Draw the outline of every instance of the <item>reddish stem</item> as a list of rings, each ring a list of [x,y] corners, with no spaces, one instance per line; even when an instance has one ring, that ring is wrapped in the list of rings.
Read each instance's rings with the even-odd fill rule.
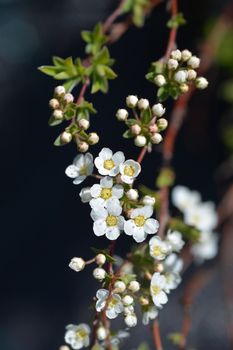
[[[153,333],[152,331],[153,337],[153,339],[156,350],[163,350],[163,348],[161,338],[159,324],[157,318],[153,323],[152,327]]]
[[[167,47],[165,55],[165,59],[168,59],[171,51],[175,48],[177,32],[177,27],[173,27],[175,28],[171,28],[169,35],[169,38]],[[171,13],[172,17],[176,16],[178,12],[178,9],[177,0],[171,0]]]
[[[147,147],[143,147],[137,159],[137,161],[140,165],[141,164],[147,151]]]

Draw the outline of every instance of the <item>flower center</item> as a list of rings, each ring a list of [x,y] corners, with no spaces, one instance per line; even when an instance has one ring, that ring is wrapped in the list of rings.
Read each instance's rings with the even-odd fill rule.
[[[112,189],[110,188],[102,188],[101,192],[100,197],[106,200],[107,199],[111,198],[112,196]]]
[[[161,292],[161,288],[159,286],[155,285],[154,285],[150,288],[152,289],[152,293],[156,295],[157,295]]]
[[[108,308],[112,308],[116,306],[117,302],[117,300],[113,298],[111,298],[108,304]]]
[[[79,170],[79,174],[82,176],[83,175],[87,175],[87,167],[86,166],[82,166]]]
[[[78,330],[76,333],[77,338],[82,341],[87,335],[87,334],[85,330]]]
[[[137,216],[134,220],[134,221],[136,225],[136,226],[140,227],[144,225],[145,221],[145,217],[141,215]]]
[[[104,163],[104,168],[108,170],[111,170],[115,165],[113,160],[111,159],[107,159],[109,160],[105,160]]]
[[[162,247],[156,246],[153,248],[153,255],[157,257],[158,256],[160,256],[163,252],[161,248]]]
[[[135,172],[135,170],[133,166],[125,166],[124,169],[124,175],[131,177],[134,176]]]
[[[108,215],[106,219],[106,222],[108,226],[116,226],[118,219],[117,221],[117,217],[112,215]]]

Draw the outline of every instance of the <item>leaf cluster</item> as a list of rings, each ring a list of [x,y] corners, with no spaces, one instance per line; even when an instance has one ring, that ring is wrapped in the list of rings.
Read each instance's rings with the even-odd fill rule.
[[[140,27],[144,25],[146,15],[146,11],[150,3],[150,0],[127,0],[124,3],[123,7],[122,5],[122,12],[125,13],[130,13],[132,16],[133,23],[137,26]]]

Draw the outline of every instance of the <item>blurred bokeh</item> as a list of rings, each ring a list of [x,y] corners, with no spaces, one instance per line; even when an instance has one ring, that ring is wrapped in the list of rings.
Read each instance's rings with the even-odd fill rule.
[[[88,207],[80,203],[78,194],[81,187],[74,187],[63,171],[76,154],[74,147],[55,148],[52,143],[58,133],[57,129],[49,128],[47,122],[49,115],[48,103],[56,83],[36,70],[39,65],[50,64],[52,54],[63,57],[83,55],[83,45],[80,40],[80,29],[91,29],[95,23],[104,19],[117,4],[114,0],[49,0],[45,1],[27,0],[0,0],[0,121],[1,135],[0,139],[1,155],[1,246],[0,263],[1,274],[0,323],[0,350],[53,350],[63,343],[64,328],[66,324],[89,320],[90,316],[87,305],[98,285],[91,277],[91,269],[77,275],[68,268],[70,257],[77,256],[91,257],[90,246],[106,247],[105,239],[96,239],[92,231]],[[124,128],[114,117],[116,109],[124,105],[125,95],[134,94],[155,100],[155,88],[144,79],[150,62],[162,56],[165,48],[168,34],[165,24],[169,16],[164,10],[164,3],[155,10],[142,29],[131,28],[120,40],[111,47],[111,54],[116,60],[115,70],[120,77],[111,83],[108,98],[100,94],[90,97],[99,113],[93,119],[93,127],[101,136],[101,142],[92,150],[96,154],[104,144],[115,150],[123,150],[127,156],[134,157],[138,151],[133,144],[122,139],[121,135]],[[216,171],[226,158],[227,154],[221,134],[224,113],[229,115],[229,104],[219,97],[219,85],[229,77],[229,73],[215,65],[208,73],[210,88],[203,93],[197,92],[191,101],[189,114],[178,138],[174,163],[177,174],[177,183],[199,190],[205,199],[219,200],[225,187],[216,180]],[[202,292],[195,305],[193,328],[190,339],[193,349],[226,350],[227,346],[224,304],[221,278],[218,274]],[[180,29],[178,39],[181,48],[188,48],[197,54],[210,22],[220,15],[227,2],[223,0],[183,1],[179,4],[189,24]],[[179,301],[181,289],[171,295],[171,302],[163,309],[161,321],[164,334],[179,330],[181,319],[181,307]],[[160,153],[153,152],[150,157],[146,157],[145,164],[140,180],[153,187],[156,169],[160,161]],[[139,326],[134,332],[133,342],[136,346],[143,334],[150,343],[150,334]],[[118,245],[117,253],[124,254],[132,242],[124,237]],[[131,340],[125,345],[125,349],[133,348]]]

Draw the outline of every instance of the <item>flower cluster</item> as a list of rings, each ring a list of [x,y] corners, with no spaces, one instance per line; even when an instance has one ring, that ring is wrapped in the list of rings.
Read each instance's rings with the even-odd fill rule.
[[[172,51],[167,61],[163,61],[155,62],[152,66],[151,71],[147,74],[147,78],[152,81],[155,85],[159,87],[158,94],[158,98],[161,100],[165,100],[169,96],[175,99],[183,93],[185,93],[189,90],[189,86],[194,83],[197,89],[204,89],[208,87],[208,82],[206,78],[197,76],[197,70],[200,64],[200,59],[196,56],[192,55],[190,51],[186,49],[182,51],[178,49]]]
[[[87,176],[92,174],[93,170],[94,164],[98,170],[99,174],[103,176],[100,180],[99,184],[95,184],[91,187],[82,189],[80,193],[81,200],[84,202],[89,202],[91,209],[91,218],[94,220],[93,229],[96,236],[105,236],[110,240],[116,240],[123,231],[128,235],[133,237],[136,242],[141,242],[145,240],[148,234],[155,234],[159,226],[158,221],[151,217],[153,213],[154,198],[148,196],[139,201],[137,191],[131,187],[141,171],[141,167],[139,163],[133,160],[125,160],[125,156],[121,151],[114,153],[108,148],[103,148],[99,154],[95,159],[93,165],[93,158],[91,154],[79,155],[74,159],[73,164],[67,167],[66,175],[74,179],[73,184],[80,184]],[[133,208],[130,206],[133,201]]]
[[[70,143],[74,139],[80,152],[87,152],[89,146],[98,143],[100,137],[94,132],[87,134],[86,131],[90,125],[90,113],[96,113],[96,110],[94,109],[92,104],[84,100],[83,100],[78,104],[74,103],[74,96],[70,93],[66,93],[64,86],[57,86],[54,91],[54,97],[48,102],[53,111],[49,123],[51,126],[55,126],[65,121],[71,120],[71,122],[59,136],[56,140],[54,144],[58,146],[63,145]]]
[[[173,205],[179,209],[183,213],[184,217],[184,222],[188,225],[193,226],[200,230],[201,234],[200,238],[198,242],[192,245],[191,251],[196,261],[200,263],[206,260],[211,259],[215,257],[218,251],[218,241],[216,233],[213,231],[217,225],[217,216],[214,203],[209,201],[207,202],[202,202],[200,194],[196,191],[192,191],[187,188],[183,186],[176,186],[172,192],[172,199]]]
[[[151,146],[151,144],[158,144],[163,140],[162,136],[160,132],[165,130],[167,128],[168,124],[167,120],[163,116],[165,112],[165,109],[161,103],[155,104],[151,107],[149,101],[144,98],[138,99],[138,97],[133,95],[129,95],[126,99],[126,105],[132,110],[133,118],[129,118],[129,112],[125,109],[118,109],[116,116],[118,120],[123,121],[130,128],[122,135],[126,138],[134,138],[134,142],[136,146],[141,147],[147,146]]]

